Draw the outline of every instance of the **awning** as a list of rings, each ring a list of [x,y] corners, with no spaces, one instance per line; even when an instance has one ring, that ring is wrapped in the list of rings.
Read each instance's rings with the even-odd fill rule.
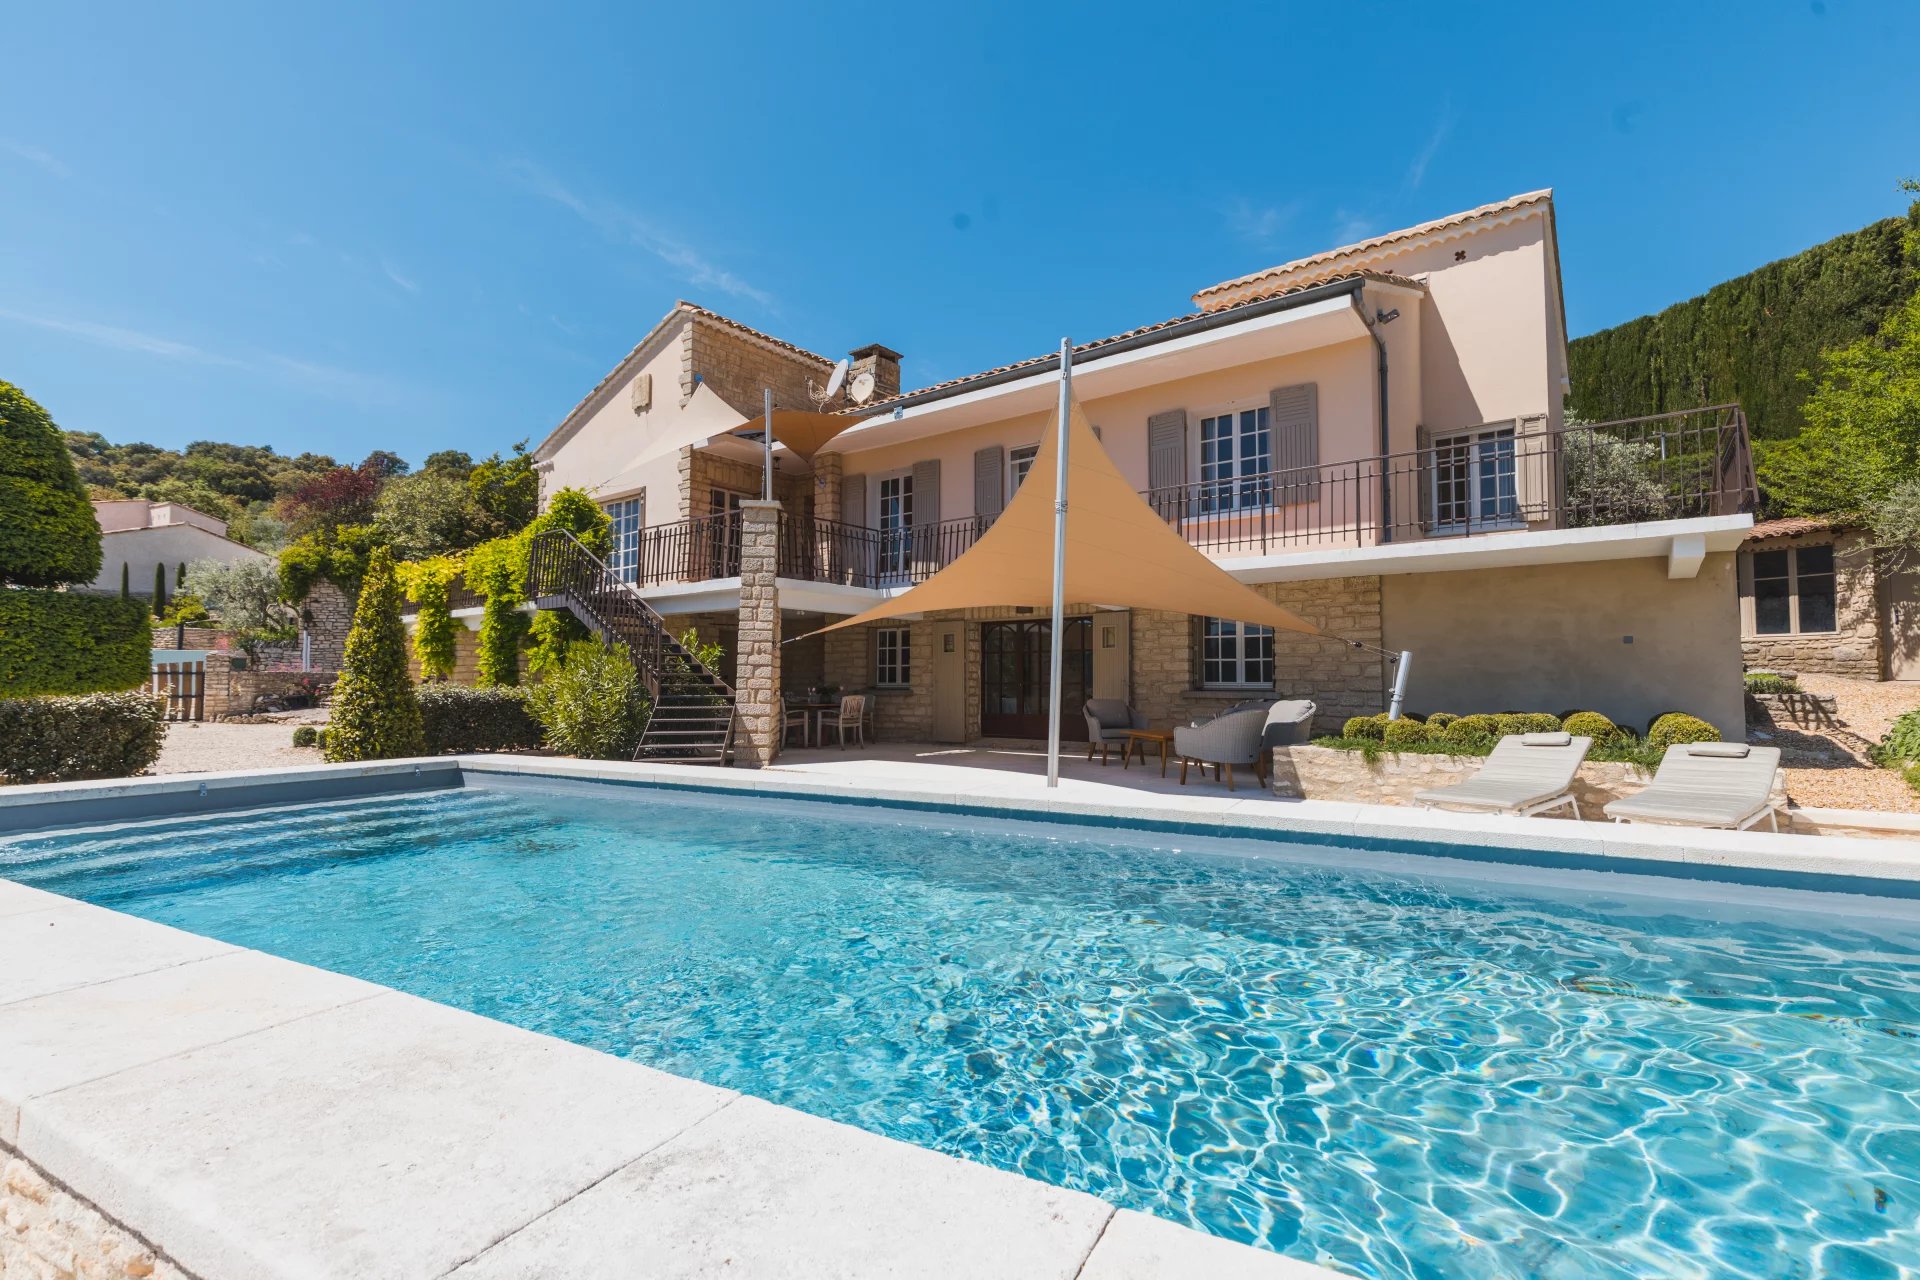
[[[773,434],[776,441],[810,464],[818,451],[827,443],[842,432],[858,424],[863,419],[849,415],[808,410],[775,408],[773,415]],[[764,429],[764,414],[753,418],[734,430],[734,434],[758,437]]]
[[[1236,580],[1187,542],[1124,480],[1075,401],[1069,416],[1068,508],[1064,590],[1065,600],[1084,604],[1169,611],[1235,620],[1305,634],[1321,634],[1319,629]],[[911,614],[1003,606],[1051,607],[1053,583],[1054,504],[1058,432],[1050,429],[1029,472],[1006,509],[974,545],[923,584],[855,616],[821,629],[830,630]]]

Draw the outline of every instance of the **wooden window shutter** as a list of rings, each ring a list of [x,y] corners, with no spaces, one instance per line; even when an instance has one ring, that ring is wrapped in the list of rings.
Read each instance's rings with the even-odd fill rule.
[[[1164,517],[1175,518],[1183,514],[1184,495],[1181,491],[1187,483],[1187,414],[1184,407],[1152,415],[1148,420],[1149,483],[1153,504]]]
[[[1419,525],[1423,532],[1431,530],[1433,524],[1436,477],[1436,456],[1433,450],[1433,433],[1426,425],[1416,425],[1416,465],[1413,473],[1415,481]]]
[[[938,527],[941,521],[941,465],[938,459],[916,462],[912,469],[913,507],[912,513],[913,561],[916,569],[929,573],[940,566]]]
[[[1274,500],[1281,505],[1316,501],[1318,497],[1319,477],[1317,383],[1309,383],[1273,389],[1270,393],[1270,427],[1273,455],[1273,469],[1282,474],[1276,477],[1281,487]]]
[[[1552,519],[1555,505],[1556,441],[1549,432],[1547,415],[1537,414],[1519,418],[1515,424],[1515,449],[1516,493],[1521,518],[1530,523]]]
[[[996,445],[977,450],[974,455],[974,491],[975,513],[982,528],[1004,509],[1004,492],[1006,472],[1004,447]]]

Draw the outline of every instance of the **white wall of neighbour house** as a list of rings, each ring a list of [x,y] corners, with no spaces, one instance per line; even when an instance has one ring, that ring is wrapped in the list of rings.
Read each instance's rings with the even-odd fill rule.
[[[164,565],[168,594],[176,592],[177,566],[207,559],[226,564],[243,560],[269,560],[263,553],[188,523],[105,532],[102,537],[103,562],[101,572],[88,589],[93,591],[119,593],[122,567],[127,566],[128,583],[131,593],[144,597],[151,594],[155,564]]]

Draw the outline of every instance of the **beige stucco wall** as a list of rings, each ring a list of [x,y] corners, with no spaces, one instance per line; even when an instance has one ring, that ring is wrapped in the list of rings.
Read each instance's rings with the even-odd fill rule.
[[[102,537],[102,568],[89,590],[117,593],[120,589],[122,564],[128,567],[128,584],[132,593],[144,597],[151,593],[155,564],[164,565],[169,596],[177,593],[177,566],[205,559],[225,563],[246,560],[268,560],[266,554],[190,524],[172,524],[104,533]]]
[[[1875,681],[1882,677],[1882,623],[1874,559],[1863,533],[1851,530],[1826,531],[1748,541],[1741,549],[1739,569],[1739,604],[1745,664],[1754,669],[1825,673]],[[1831,544],[1835,550],[1835,627],[1834,631],[1761,635],[1754,630],[1750,552],[1774,550]]]
[[[1695,578],[1669,580],[1666,559],[1652,558],[1389,576],[1383,579],[1385,647],[1414,652],[1408,709],[1424,712],[1562,711],[1591,708],[1641,732],[1654,715],[1679,709],[1708,720],[1730,739],[1745,735],[1734,553],[1709,553]]]

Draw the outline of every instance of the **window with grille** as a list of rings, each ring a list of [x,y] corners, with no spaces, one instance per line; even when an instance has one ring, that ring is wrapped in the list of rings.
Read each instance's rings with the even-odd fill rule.
[[[1217,618],[1205,618],[1200,625],[1200,672],[1202,686],[1208,688],[1271,688],[1274,680],[1273,631],[1270,627]]]
[[[1752,634],[1771,635],[1834,632],[1837,624],[1834,550],[1831,544],[1748,552],[1746,573],[1752,604]]]
[[[910,654],[910,630],[906,628],[882,628],[875,631],[875,684],[880,687],[906,687],[911,685]]]
[[[640,539],[643,520],[643,498],[635,498],[603,504],[611,523],[611,552],[607,566],[620,580],[631,583],[638,581]]]
[[[1439,438],[1434,441],[1432,481],[1434,487],[1433,528],[1440,532],[1519,524],[1515,431],[1511,427]]]
[[[1264,406],[1201,419],[1201,509],[1205,512],[1229,510],[1265,505],[1271,502],[1272,449],[1268,407]]]

